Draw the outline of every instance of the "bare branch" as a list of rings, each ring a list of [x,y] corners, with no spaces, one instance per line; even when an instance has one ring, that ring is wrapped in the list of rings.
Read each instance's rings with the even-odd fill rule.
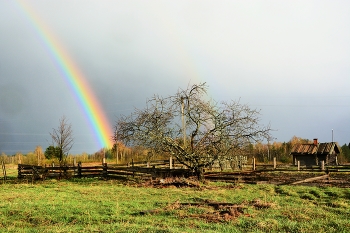
[[[67,156],[74,143],[74,140],[72,136],[73,133],[71,124],[68,124],[68,120],[64,115],[59,121],[59,125],[57,129],[53,129],[53,133],[50,133],[52,140],[52,145],[55,147],[59,148],[59,154],[58,158],[61,163],[65,157]]]
[[[123,116],[118,119],[115,128],[116,133],[115,140],[119,140],[134,146],[139,145],[155,150],[169,153],[176,157],[179,162],[197,171],[204,167],[211,165],[216,161],[244,148],[247,144],[270,137],[270,126],[260,126],[260,111],[253,109],[234,101],[229,102],[217,103],[206,96],[207,87],[205,83],[189,86],[186,90],[179,89],[175,95],[164,98],[156,95],[151,99],[147,101],[146,108],[141,110],[135,109],[134,113],[128,116]],[[189,141],[185,145],[184,140]],[[185,118],[185,125],[182,118]]]

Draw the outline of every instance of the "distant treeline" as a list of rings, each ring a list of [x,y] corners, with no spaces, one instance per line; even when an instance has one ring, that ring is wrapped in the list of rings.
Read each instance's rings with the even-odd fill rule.
[[[73,161],[85,163],[94,162],[101,162],[104,157],[108,163],[124,164],[132,161],[149,161],[161,159],[168,159],[170,154],[162,153],[155,153],[140,147],[130,148],[118,143],[118,145],[112,149],[102,149],[92,154],[84,153],[74,155],[70,154],[65,157],[64,163],[69,164],[73,164]],[[311,143],[312,141],[308,139],[304,139],[294,136],[290,141],[286,142],[258,143],[254,144],[250,144],[235,153],[238,156],[247,156],[247,158],[256,158],[257,162],[267,163],[272,161],[275,156],[277,161],[283,163],[291,163],[292,159],[290,153],[294,145],[301,143]],[[21,152],[11,155],[7,155],[3,152],[0,156],[0,161],[3,161],[7,164],[19,164],[17,163],[25,164],[42,165],[55,163],[55,165],[59,163],[57,159],[49,159],[45,157],[45,154],[41,146],[37,146],[34,151],[23,155]],[[341,146],[342,151],[337,160],[341,163],[350,162],[350,143]]]
[[[146,150],[141,148],[130,148],[120,144],[113,149],[101,149],[95,153],[89,154],[84,152],[80,154],[70,154],[65,156],[63,163],[68,164],[73,164],[74,160],[78,163],[79,162],[85,163],[102,162],[104,157],[108,163],[122,164],[129,163],[132,161],[147,161],[163,159],[168,159],[170,155],[162,154],[150,153]],[[58,158],[47,158],[42,147],[38,145],[33,151],[26,154],[18,152],[16,154],[8,155],[3,152],[0,156],[0,161],[3,161],[7,164],[17,164],[48,165],[55,164],[59,164]]]

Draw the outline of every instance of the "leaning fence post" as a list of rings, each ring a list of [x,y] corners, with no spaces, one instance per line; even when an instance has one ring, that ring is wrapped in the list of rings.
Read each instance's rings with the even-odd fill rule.
[[[256,160],[254,156],[253,158],[253,169],[255,172],[256,168]]]
[[[276,169],[277,166],[276,161],[276,157],[274,157],[273,160],[274,169]]]
[[[297,164],[297,170],[300,171],[300,161],[298,159]]]

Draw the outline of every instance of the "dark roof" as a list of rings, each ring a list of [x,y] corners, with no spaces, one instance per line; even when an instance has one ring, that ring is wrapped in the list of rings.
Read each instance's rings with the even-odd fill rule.
[[[340,153],[340,148],[337,142],[330,142],[328,143],[319,143],[316,145],[312,143],[310,144],[299,144],[295,145],[292,149],[291,154],[306,154],[304,155],[311,154],[329,154],[333,153],[333,150],[336,153]]]

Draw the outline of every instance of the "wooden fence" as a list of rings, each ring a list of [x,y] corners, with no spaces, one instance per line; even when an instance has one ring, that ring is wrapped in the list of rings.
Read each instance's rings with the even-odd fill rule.
[[[145,179],[173,177],[187,177],[194,174],[189,169],[185,168],[174,160],[170,159],[171,160],[160,160],[149,162],[135,162],[133,161],[127,164],[120,164],[116,165],[108,164],[103,161],[101,165],[94,166],[88,165],[84,165],[80,163],[69,166],[39,166],[19,164],[18,167],[18,179],[27,178],[35,179],[56,178],[71,178],[76,177],[80,178],[85,177],[98,177],[106,179],[116,179],[125,178],[129,176]],[[232,169],[227,168],[223,171],[226,171],[225,176],[230,175],[229,170],[241,172],[243,171],[256,172],[280,171],[293,172],[303,171],[310,172],[350,172],[350,166],[324,166],[324,164],[320,166],[313,166],[309,167],[303,166],[298,166],[282,164],[277,164],[275,158],[272,164],[257,164],[253,158],[251,164],[247,163],[238,168]],[[206,169],[206,173],[209,177],[217,171],[222,170],[222,167],[213,167],[213,169]]]
[[[71,178],[75,177],[79,178],[88,177],[98,177],[106,179],[113,179],[124,178],[128,176],[139,177],[144,179],[172,177],[187,177],[191,175],[191,173],[189,169],[181,167],[172,160],[157,160],[159,161],[145,162],[133,162],[126,164],[122,164],[114,165],[105,163],[95,166],[85,166],[81,163],[69,166],[40,166],[20,164],[18,166],[18,179],[29,178],[34,179],[57,178]]]
[[[275,157],[272,162],[268,163],[256,163],[255,157],[249,161],[247,160],[243,163],[239,162],[240,166],[233,166],[228,162],[222,166],[216,165],[213,169],[209,169],[209,171],[215,170],[228,171],[232,170],[233,171],[286,171],[290,172],[295,171],[311,171],[340,172],[350,172],[350,165],[325,165],[322,160],[319,166],[314,165],[312,166],[300,165],[299,161],[297,165],[278,163]]]

